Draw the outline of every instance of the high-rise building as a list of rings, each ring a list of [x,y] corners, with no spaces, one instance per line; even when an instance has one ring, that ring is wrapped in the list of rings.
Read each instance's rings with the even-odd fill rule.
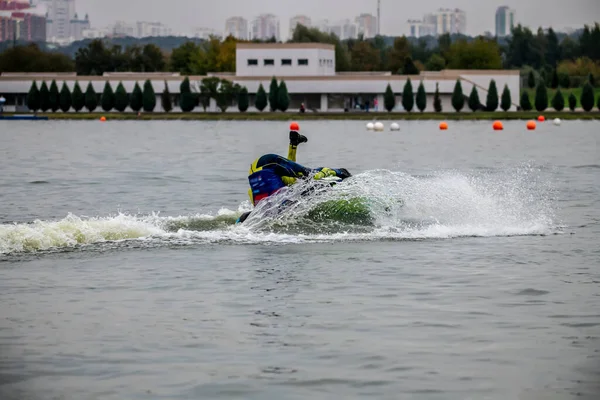
[[[198,27],[194,29],[193,33],[193,37],[196,38],[201,39],[208,40],[212,37],[210,36],[218,37],[220,37],[219,36],[215,30],[210,28],[200,27]]]
[[[75,17],[75,0],[40,0],[40,4],[45,4],[47,11],[47,36],[49,41],[68,41],[71,37],[71,22]]]
[[[46,24],[45,9],[31,6],[28,0],[0,0],[0,41],[9,40],[17,40],[46,42]]]
[[[371,14],[367,14],[363,13],[356,18],[356,23],[358,27],[358,34],[360,35],[362,34],[364,38],[374,38],[377,34],[377,18]]]
[[[275,38],[276,41],[280,41],[280,26],[279,19],[275,15],[271,14],[262,14],[255,18],[252,24],[252,30],[251,39],[266,40],[270,39]]]
[[[409,22],[410,36],[418,37],[430,35],[435,36],[446,34],[466,34],[466,14],[463,10],[457,9],[440,9],[433,13],[426,14],[422,20],[409,20]]]
[[[409,20],[408,22],[410,31],[409,36],[417,38],[428,36],[435,36],[435,25],[430,22],[419,20]]]
[[[77,13],[75,13],[74,18],[70,22],[70,38],[75,41],[83,39],[83,31],[89,29],[90,29],[90,25],[89,16],[86,14],[84,19],[79,19]]]
[[[515,25],[515,18],[516,14],[515,10],[511,9],[506,6],[502,6],[497,9],[495,16],[495,28],[497,37],[504,37],[510,35]]]
[[[289,32],[289,38],[291,39],[296,28],[298,24],[302,25],[309,28],[312,27],[311,19],[308,17],[303,15],[299,15],[290,19]]]
[[[140,38],[147,37],[159,37],[170,36],[172,32],[170,28],[166,26],[159,22],[138,21],[136,24],[136,37]]]
[[[466,34],[466,13],[459,9],[440,9],[433,14],[424,18],[428,21],[435,21],[436,31],[436,35],[451,34]]]
[[[232,17],[227,19],[225,25],[225,37],[232,36],[238,39],[243,40],[248,40],[248,24],[247,20],[241,17]]]
[[[137,26],[135,26],[124,21],[117,21],[112,27],[111,34],[116,37],[136,37]]]

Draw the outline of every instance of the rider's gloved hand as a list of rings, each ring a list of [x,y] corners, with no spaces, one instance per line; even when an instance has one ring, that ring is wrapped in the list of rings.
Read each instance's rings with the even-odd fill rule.
[[[328,168],[322,168],[319,172],[314,175],[314,179],[317,180],[324,179],[322,178],[329,177],[333,177],[337,176],[336,171],[332,169]]]

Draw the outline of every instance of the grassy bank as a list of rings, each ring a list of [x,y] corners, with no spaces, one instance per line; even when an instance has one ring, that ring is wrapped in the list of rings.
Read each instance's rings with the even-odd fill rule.
[[[565,108],[568,109],[569,105],[568,99],[571,93],[573,93],[577,100],[577,104],[576,108],[581,108],[580,100],[582,92],[582,88],[574,88],[570,89],[560,89],[564,99]],[[553,108],[551,104],[556,92],[556,89],[547,88],[549,108]],[[535,89],[528,89],[521,89],[528,93],[530,101],[533,106],[535,103]],[[598,98],[600,97],[600,88],[595,88],[594,90],[595,98],[594,107],[597,111]]]
[[[132,113],[39,113],[38,116],[46,116],[51,120],[99,120],[101,116],[105,116],[107,121],[116,120],[201,120],[209,121],[216,120],[239,120],[243,121],[254,120],[260,121],[321,120],[361,120],[368,121],[379,120],[383,121],[398,120],[465,120],[469,121],[482,120],[528,120],[535,119],[542,113],[546,119],[559,118],[565,120],[600,120],[600,112],[596,110],[588,113],[582,112],[545,112],[541,113],[535,112],[476,112],[464,111],[460,113],[421,113],[417,112],[407,113],[335,113],[331,112],[321,113],[274,113],[270,112],[256,113],[206,113],[202,112],[192,113],[148,113],[138,116]],[[10,112],[3,115],[11,115]]]

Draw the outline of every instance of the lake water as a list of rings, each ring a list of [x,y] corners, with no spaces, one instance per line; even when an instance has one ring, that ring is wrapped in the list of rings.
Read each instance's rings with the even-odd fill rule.
[[[431,399],[597,399],[600,392],[600,183],[599,122],[571,121],[556,127],[546,122],[530,133],[524,121],[506,122],[503,132],[493,132],[490,122],[450,122],[450,129],[442,133],[432,121],[401,122],[401,132],[367,132],[361,121],[301,122],[301,129],[310,141],[299,149],[298,162],[311,167],[346,167],[354,177],[328,190],[327,198],[363,197],[371,201],[371,222],[308,221],[306,211],[318,200],[303,199],[289,214],[251,218],[241,226],[232,224],[241,212],[249,209],[247,173],[251,161],[265,153],[287,154],[287,122],[0,122],[0,399],[255,399],[408,398]]]

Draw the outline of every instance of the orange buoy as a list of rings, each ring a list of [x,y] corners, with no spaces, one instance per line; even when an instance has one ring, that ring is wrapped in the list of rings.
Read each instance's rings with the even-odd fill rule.
[[[503,125],[501,121],[495,121],[493,124],[493,129],[496,130],[503,130]]]
[[[104,116],[103,115],[100,119],[101,122],[105,122],[106,121],[106,117]]]
[[[300,128],[298,123],[296,122],[292,122],[290,125],[290,131],[300,131]]]
[[[544,122],[545,121],[545,117],[543,115],[539,115],[541,116],[538,116],[537,120],[540,122]]]
[[[529,130],[535,130],[536,128],[536,122],[532,120],[533,121],[528,121],[526,126],[527,126],[528,131]]]
[[[441,122],[439,126],[440,130],[447,130],[448,128],[448,124],[445,122]]]

